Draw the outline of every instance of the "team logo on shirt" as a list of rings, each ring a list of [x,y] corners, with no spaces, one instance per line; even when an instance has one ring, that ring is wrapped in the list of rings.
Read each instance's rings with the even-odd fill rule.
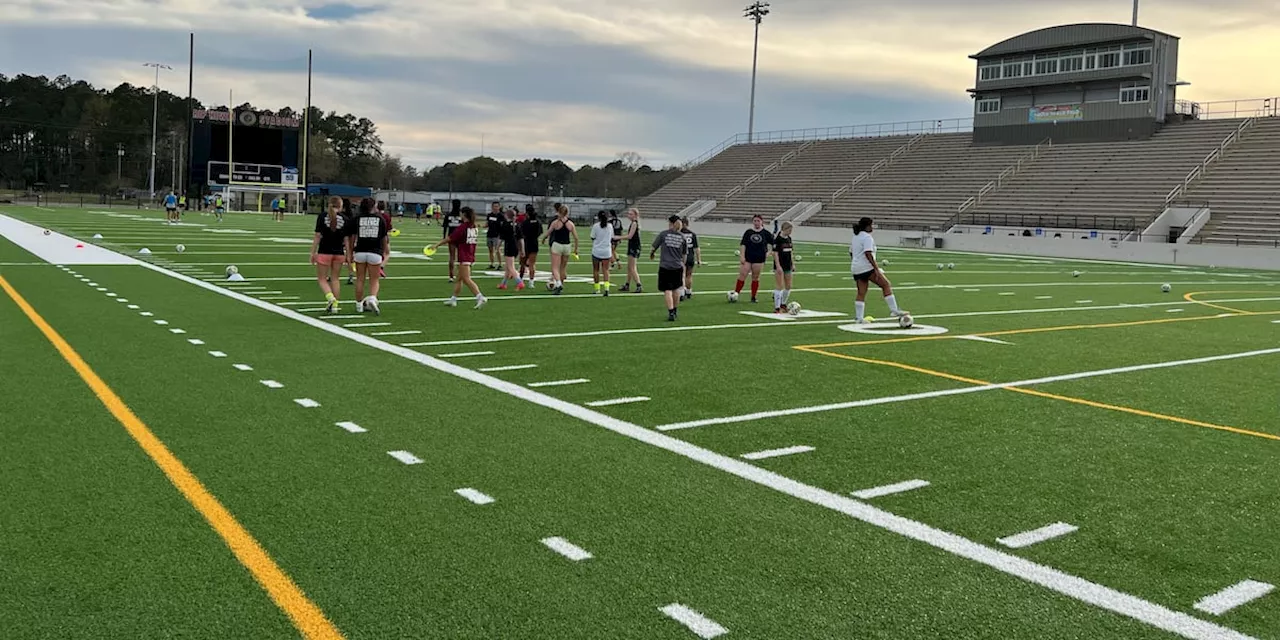
[[[467,229],[466,236],[466,244],[474,245],[478,244],[477,239],[477,230],[474,226]]]
[[[758,233],[753,233],[750,237],[750,242],[756,244],[763,243],[763,236]]]
[[[359,219],[359,226],[358,233],[360,238],[378,238],[379,234],[381,219],[373,216],[363,217]]]

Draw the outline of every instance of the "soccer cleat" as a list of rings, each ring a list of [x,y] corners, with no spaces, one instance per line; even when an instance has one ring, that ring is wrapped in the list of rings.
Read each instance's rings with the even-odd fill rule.
[[[638,284],[635,289],[635,293],[639,294],[644,292],[643,291],[642,286]]]
[[[475,303],[475,309],[480,309],[484,307],[488,302],[487,298],[482,296],[478,296]]]
[[[335,299],[333,299],[328,301],[325,308],[325,312],[332,314],[337,312],[338,305],[338,301]]]
[[[502,283],[496,287],[499,290],[505,290],[507,289],[507,285],[506,283]]]
[[[606,288],[603,292],[603,297],[609,297],[609,292]]]
[[[668,321],[673,323],[676,319],[676,312],[673,310],[669,310],[668,317]]]
[[[908,311],[902,310],[896,311],[891,311],[890,316],[896,318],[904,316],[910,315]]]
[[[376,315],[380,315],[380,310],[377,299],[371,295],[364,301],[365,307],[371,311]]]
[[[451,276],[448,281],[451,284],[455,282],[455,281],[454,277]]]
[[[751,303],[755,304],[758,303],[758,299],[756,297],[752,297],[751,299]]]
[[[357,314],[362,314],[365,310],[364,301],[357,301],[355,304],[355,310]]]
[[[457,307],[457,302],[456,298],[452,298],[445,301],[444,304],[447,307]]]
[[[520,280],[516,286],[516,290],[519,291],[523,290],[525,288],[525,284],[523,280]]]
[[[348,275],[346,282],[347,285],[354,285],[354,275]]]
[[[620,289],[620,292],[630,292],[630,282],[626,282]]]
[[[786,307],[782,307],[780,306],[775,309],[774,313],[777,314],[783,314],[787,313]]]
[[[555,287],[552,292],[553,294],[557,296],[561,295],[563,291],[563,286],[558,286],[560,287]]]

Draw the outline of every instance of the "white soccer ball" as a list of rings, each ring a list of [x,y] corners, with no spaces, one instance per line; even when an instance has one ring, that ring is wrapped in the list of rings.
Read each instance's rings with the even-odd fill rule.
[[[1216,265],[1215,265],[1212,264],[1207,267],[1212,270],[1212,269],[1216,269]]]
[[[229,265],[231,266],[226,267],[226,274],[229,276],[240,273],[237,266],[233,265]]]
[[[887,258],[885,259],[880,261],[880,264],[887,266],[890,264],[889,258],[888,260]]]
[[[1083,274],[1079,271],[1073,271],[1072,273],[1072,277],[1077,278],[1081,276]]]
[[[787,310],[788,314],[794,316],[798,316],[802,310],[802,306],[797,302],[790,302],[787,306]]]
[[[819,251],[815,251],[814,254],[816,256],[820,256],[821,254],[821,252]]]
[[[729,303],[734,303],[738,302],[739,298],[738,292],[734,291],[730,291],[727,295],[727,299]]]
[[[734,254],[736,255],[734,256],[741,256],[741,251],[739,250],[735,250]]]
[[[898,324],[900,328],[905,329],[910,329],[913,325],[913,317],[909,314],[904,314],[898,318]]]
[[[51,235],[51,231],[47,229],[43,230],[43,235],[47,235],[45,236]]]
[[[955,264],[953,263],[948,263],[947,268],[950,270],[954,270],[955,268]]]
[[[942,263],[937,263],[936,268],[936,269],[940,271],[944,269],[946,266]]]
[[[93,234],[92,239],[96,240],[100,240],[104,237],[100,234]]]
[[[1166,283],[1161,286],[1161,289],[1163,293],[1170,293],[1172,289],[1171,285]]]
[[[182,244],[178,244],[175,248],[178,253],[182,253],[185,252],[186,247]]]
[[[555,285],[553,281],[548,281],[546,284],[546,290],[551,291],[555,289]]]
[[[141,255],[149,255],[152,253],[150,249],[145,247],[141,249],[137,252]]]

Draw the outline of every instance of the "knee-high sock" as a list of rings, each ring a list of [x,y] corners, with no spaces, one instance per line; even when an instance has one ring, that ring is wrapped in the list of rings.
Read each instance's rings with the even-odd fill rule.
[[[855,301],[855,317],[856,321],[862,321],[865,317],[865,302],[861,301]]]
[[[759,281],[752,281],[751,288],[751,292],[753,300],[757,297],[760,285]]]
[[[900,311],[896,300],[896,296],[890,295],[885,297],[885,300],[889,308],[892,313],[899,313]]]
[[[782,304],[788,304],[791,290],[786,288],[782,293]]]
[[[736,281],[735,292],[740,293],[743,289],[745,281],[741,279]]]

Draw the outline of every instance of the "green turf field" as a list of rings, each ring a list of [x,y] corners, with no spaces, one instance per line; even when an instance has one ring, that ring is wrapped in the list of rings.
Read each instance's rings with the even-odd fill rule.
[[[885,638],[1280,638],[1280,546],[1272,536],[1280,523],[1280,273],[1059,260],[883,248],[879,255],[917,326],[910,333],[885,322],[854,333],[845,238],[834,244],[797,243],[796,317],[769,314],[773,277],[766,273],[760,304],[725,301],[736,277],[736,240],[705,237],[694,297],[669,324],[650,261],[642,261],[645,293],[592,296],[589,261],[573,263],[565,293],[497,291],[498,274],[477,278],[491,304],[451,309],[444,254],[421,255],[440,229],[402,220],[381,293],[382,315],[356,316],[347,286],[341,315],[326,316],[308,255],[312,218],[232,214],[223,222],[192,212],[175,228],[154,211],[109,212],[8,207],[0,213],[129,255],[149,247],[148,266],[53,265],[0,237],[0,357],[4,367],[0,467],[0,630],[5,638]],[[868,313],[887,317],[884,301],[872,293]],[[237,265],[246,282],[226,282],[226,266]]]

